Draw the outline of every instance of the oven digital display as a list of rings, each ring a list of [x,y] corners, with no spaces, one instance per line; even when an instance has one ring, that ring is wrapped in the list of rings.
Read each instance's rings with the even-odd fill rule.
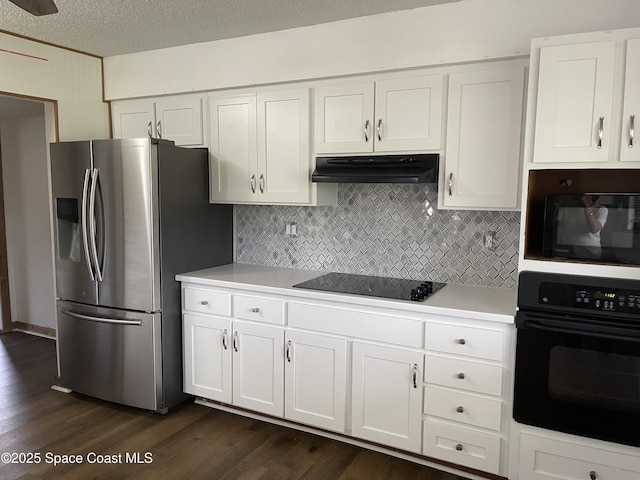
[[[598,291],[594,292],[594,298],[597,299],[608,300],[612,300],[616,298],[616,293],[610,292],[605,292]]]

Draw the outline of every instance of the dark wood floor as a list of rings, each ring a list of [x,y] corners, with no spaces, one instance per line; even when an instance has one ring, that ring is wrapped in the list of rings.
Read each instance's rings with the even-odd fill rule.
[[[0,480],[89,479],[247,479],[344,479],[360,480],[393,479],[456,480],[455,476],[430,469],[416,464],[298,431],[188,403],[164,416],[112,404],[75,394],[65,394],[49,389],[55,374],[55,343],[50,340],[18,333],[0,334],[0,453],[40,453],[40,464],[0,463]],[[53,455],[81,455],[84,463],[52,466]],[[90,452],[102,455],[122,456],[122,463],[89,464]],[[125,454],[140,453],[140,461],[144,462],[146,452],[150,454],[152,463],[125,463]],[[117,462],[119,458],[109,457]]]

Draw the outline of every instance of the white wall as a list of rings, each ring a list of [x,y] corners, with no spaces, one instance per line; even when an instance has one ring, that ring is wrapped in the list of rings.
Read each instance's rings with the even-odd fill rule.
[[[67,141],[94,138],[108,138],[110,133],[108,104],[103,102],[102,83],[102,59],[43,44],[0,32],[0,93],[8,93],[57,101],[59,136],[60,141]]]
[[[640,0],[465,0],[455,3],[359,18],[319,25],[239,38],[105,58],[105,99],[114,99],[218,89],[257,84],[264,84],[414,67],[528,55],[532,38],[573,33],[640,26]]]
[[[52,236],[50,216],[50,196],[47,140],[51,133],[51,125],[47,128],[44,116],[0,119],[0,128],[6,228],[12,321],[56,329]]]

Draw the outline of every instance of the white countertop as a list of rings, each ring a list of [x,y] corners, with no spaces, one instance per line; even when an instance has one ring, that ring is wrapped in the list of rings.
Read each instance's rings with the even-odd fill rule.
[[[177,275],[176,280],[183,282],[277,294],[313,299],[343,302],[367,306],[398,309],[413,312],[454,316],[505,323],[513,323],[516,309],[516,289],[449,284],[422,302],[417,302],[294,288],[293,286],[329,272],[243,264],[229,264],[221,266]]]

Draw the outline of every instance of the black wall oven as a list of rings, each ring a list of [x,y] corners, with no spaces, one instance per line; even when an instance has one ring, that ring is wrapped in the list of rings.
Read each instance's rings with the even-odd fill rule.
[[[514,403],[514,419],[521,423],[573,434],[636,446],[640,446],[640,281],[521,271],[518,290],[518,311],[516,317],[517,336]]]

